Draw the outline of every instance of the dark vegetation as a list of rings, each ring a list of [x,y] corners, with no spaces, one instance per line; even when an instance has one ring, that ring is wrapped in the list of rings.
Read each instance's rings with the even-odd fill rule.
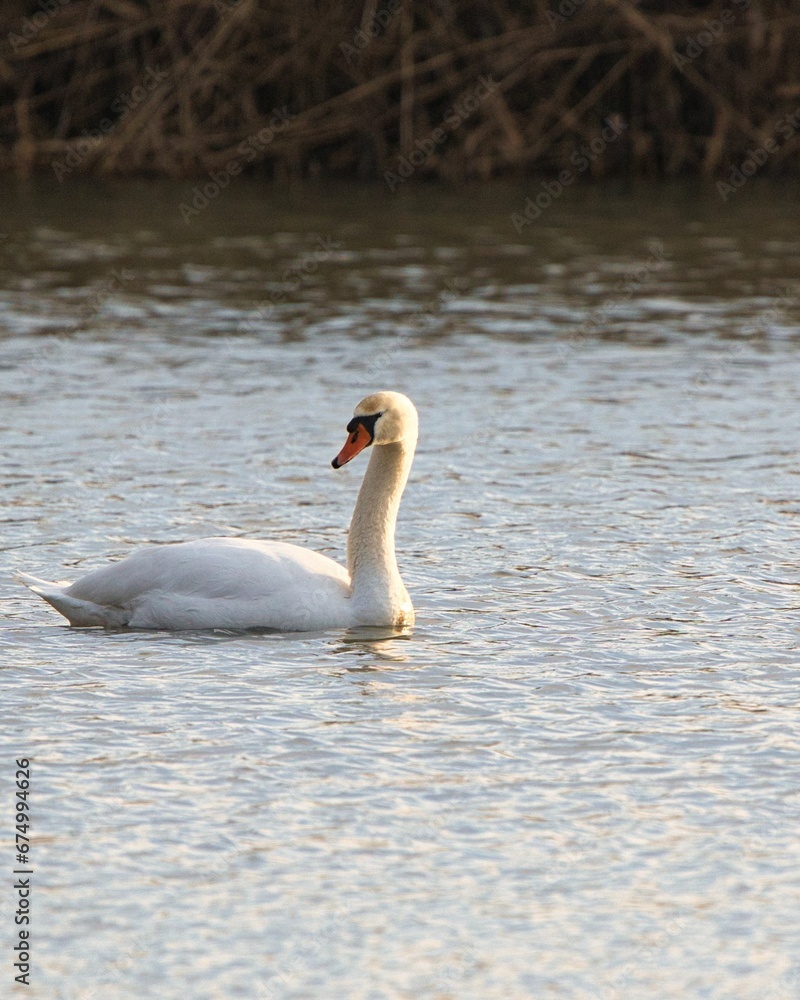
[[[590,173],[653,176],[692,174],[724,177],[754,155],[763,174],[788,174],[800,166],[800,15],[797,3],[773,0],[720,0],[716,2],[609,0],[452,0],[318,0],[39,0],[35,2],[2,2],[3,30],[0,39],[0,169],[24,175],[45,169],[62,178],[80,173],[194,176],[235,166],[237,173],[256,169],[278,178],[326,176],[373,177],[402,172],[453,180],[550,173],[575,167],[580,150],[597,152],[587,157]]]

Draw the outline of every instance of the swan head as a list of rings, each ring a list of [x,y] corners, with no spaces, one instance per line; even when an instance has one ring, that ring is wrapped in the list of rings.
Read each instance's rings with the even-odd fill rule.
[[[332,463],[333,468],[338,469],[370,445],[385,445],[408,440],[413,446],[416,442],[418,427],[417,411],[410,399],[403,394],[391,391],[383,391],[371,395],[362,400],[355,409],[353,419],[347,424],[348,438],[344,446]]]

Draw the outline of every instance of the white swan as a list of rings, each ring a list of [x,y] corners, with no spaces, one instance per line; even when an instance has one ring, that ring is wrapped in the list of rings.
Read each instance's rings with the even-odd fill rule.
[[[358,496],[350,526],[347,549],[347,569],[327,557],[306,548],[287,543],[217,537],[145,548],[118,562],[92,572],[70,585],[51,583],[20,573],[17,577],[75,625],[158,629],[267,628],[291,632],[357,626],[401,626],[414,624],[414,609],[397,568],[394,539],[397,514],[415,451],[418,429],[417,413],[411,401],[402,394],[387,391],[370,395],[359,403],[348,426],[348,440],[332,464],[337,470],[369,445],[375,445]]]

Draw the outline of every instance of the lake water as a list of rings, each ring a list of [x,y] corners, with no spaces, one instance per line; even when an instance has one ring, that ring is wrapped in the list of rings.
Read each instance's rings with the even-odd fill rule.
[[[445,190],[411,182],[393,199],[385,191],[340,187],[271,190],[241,180],[184,223],[191,184],[38,184],[2,194],[3,239],[0,380],[3,459],[0,662],[6,803],[6,896],[12,890],[14,758],[32,757],[33,985],[18,994],[39,999],[535,1000],[795,1000],[800,994],[800,588],[800,229],[795,192],[750,185],[724,204],[712,189],[572,187],[519,233],[512,222],[538,185]],[[76,631],[10,577],[13,570],[67,580],[145,544],[221,534],[294,540],[341,559],[364,459],[335,474],[330,467],[358,399],[382,387],[410,394],[421,414],[420,446],[399,518],[398,559],[419,615],[414,630],[279,634]],[[3,995],[11,995],[13,917],[4,917]]]

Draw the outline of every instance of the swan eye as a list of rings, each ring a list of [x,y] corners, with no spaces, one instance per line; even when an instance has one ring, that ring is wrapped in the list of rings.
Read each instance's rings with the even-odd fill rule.
[[[369,435],[370,444],[374,438],[374,434],[375,424],[378,418],[384,414],[381,413],[374,414],[354,416],[347,426],[347,431],[351,434],[355,433],[359,426],[363,426]]]

